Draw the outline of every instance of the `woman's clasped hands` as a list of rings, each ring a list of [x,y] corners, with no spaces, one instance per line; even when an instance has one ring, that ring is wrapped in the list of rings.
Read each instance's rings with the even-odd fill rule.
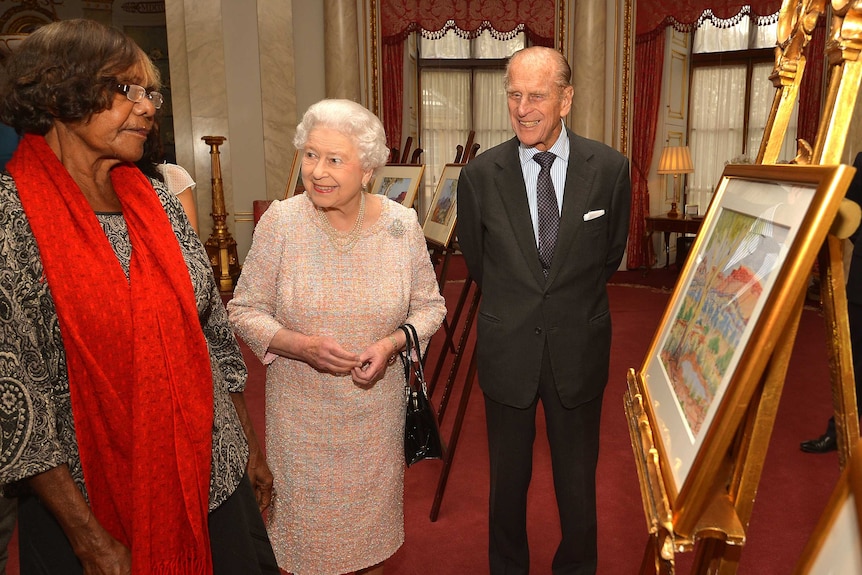
[[[333,338],[326,336],[312,336],[309,340],[305,355],[306,362],[319,371],[329,373],[338,376],[345,376],[350,375],[355,384],[364,387],[371,386],[383,377],[389,364],[391,346],[386,341],[378,341],[372,344],[359,354],[347,351]]]

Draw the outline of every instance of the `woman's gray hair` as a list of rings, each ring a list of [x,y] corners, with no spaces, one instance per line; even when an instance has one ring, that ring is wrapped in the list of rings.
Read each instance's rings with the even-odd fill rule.
[[[363,106],[350,100],[342,99],[324,99],[309,107],[297,128],[294,140],[294,145],[298,151],[304,149],[307,143],[310,132],[315,128],[324,127],[336,130],[352,140],[358,150],[360,163],[363,170],[375,170],[387,163],[390,151],[386,144],[384,128],[379,118]]]

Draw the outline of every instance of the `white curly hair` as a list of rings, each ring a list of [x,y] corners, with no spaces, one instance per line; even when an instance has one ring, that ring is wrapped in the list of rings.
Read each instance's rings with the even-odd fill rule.
[[[353,140],[359,153],[360,164],[363,170],[376,170],[389,160],[390,151],[386,144],[384,128],[379,118],[363,106],[353,101],[345,99],[324,99],[314,104],[306,111],[297,127],[294,142],[295,149],[302,150],[306,146],[310,132],[317,127],[325,127],[336,130]]]

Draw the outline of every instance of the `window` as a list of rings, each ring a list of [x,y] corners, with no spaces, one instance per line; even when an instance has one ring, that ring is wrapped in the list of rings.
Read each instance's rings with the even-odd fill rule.
[[[504,141],[512,136],[503,84],[505,65],[509,55],[526,46],[523,32],[509,40],[497,40],[486,30],[474,39],[460,38],[453,29],[445,35],[439,39],[420,38],[419,47],[419,81],[421,97],[420,122],[420,146],[424,149],[425,175],[425,198],[430,198],[445,164],[454,161],[457,145],[464,145],[471,130],[475,132],[474,141],[480,144],[479,153]],[[422,203],[422,209],[427,209],[427,203]],[[420,220],[425,217],[420,212]]]
[[[737,24],[726,26],[721,21],[717,27],[712,20],[705,20],[693,34],[691,89],[688,140],[695,169],[688,179],[688,203],[706,205],[727,163],[750,163],[756,159],[776,89],[769,78],[773,70],[776,24],[759,25],[744,15]],[[795,156],[796,116],[794,112],[781,155],[782,162],[792,160]]]

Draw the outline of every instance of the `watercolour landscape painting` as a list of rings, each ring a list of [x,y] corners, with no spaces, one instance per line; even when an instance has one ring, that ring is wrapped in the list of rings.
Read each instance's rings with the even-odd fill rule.
[[[780,356],[782,360],[790,353],[794,333],[812,269],[854,172],[848,166],[728,165],[715,191],[640,371],[630,373],[630,380],[648,425],[639,417],[628,422],[642,440],[643,464],[649,468],[657,450],[661,477],[675,515],[674,526],[682,516],[689,523],[699,520],[709,495],[724,479],[715,476],[725,472],[731,447],[738,438],[743,421],[767,399],[756,395],[769,382],[778,387],[787,365],[772,360]]]
[[[411,181],[409,178],[395,177],[383,177],[379,193],[384,195],[395,202],[402,203],[407,196],[410,188]]]
[[[782,247],[787,239],[788,228],[767,219],[725,209],[721,214],[692,276],[691,282],[659,354],[664,370],[668,375],[691,435],[698,435],[760,299],[764,294],[763,286],[778,267]]]

